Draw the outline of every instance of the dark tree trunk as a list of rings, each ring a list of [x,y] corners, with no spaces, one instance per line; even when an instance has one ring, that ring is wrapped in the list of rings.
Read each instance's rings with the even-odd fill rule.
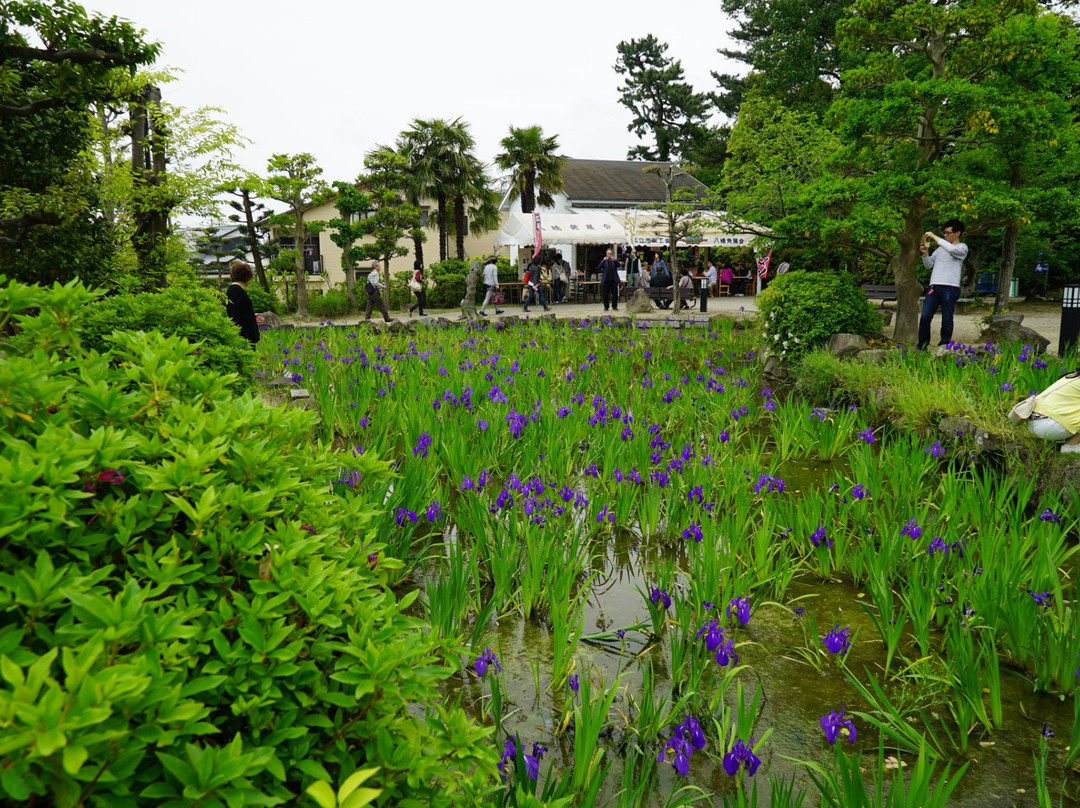
[[[418,228],[412,235],[414,254],[414,260],[423,263],[424,259],[423,244],[423,237]]]
[[[154,190],[163,183],[166,166],[163,138],[163,124],[151,105],[160,105],[161,94],[158,88],[146,84],[139,99],[133,103],[131,110],[132,126],[132,155],[133,183],[148,201],[152,199]],[[137,205],[134,213],[135,225],[132,241],[144,282],[149,286],[164,287],[166,283],[165,241],[167,236],[169,207],[159,199],[152,204]]]
[[[905,215],[904,230],[896,236],[900,247],[898,253],[891,258],[890,262],[897,291],[897,311],[893,337],[895,341],[912,344],[918,340],[919,298],[923,289],[916,276],[917,262],[920,256],[919,248],[923,237],[923,219],[925,212],[925,201],[915,200]]]
[[[440,191],[437,195],[438,219],[439,241],[439,250],[440,262],[445,261],[448,256],[448,230],[447,203],[446,194]]]
[[[532,213],[535,209],[535,172],[527,171],[524,174],[524,186],[521,198],[522,213]]]
[[[306,239],[306,234],[302,218],[302,205],[298,201],[294,206],[295,223],[294,228],[294,240],[298,254],[294,261],[294,266],[297,283],[297,314],[305,318],[308,314],[308,293],[306,281],[307,275],[304,258],[304,247]]]
[[[463,196],[457,195],[454,200],[455,243],[456,251],[456,256],[458,260],[465,260],[465,252],[464,243],[466,224],[465,202]]]
[[[1005,229],[1000,270],[999,272],[994,309],[994,313],[1000,313],[1009,305],[1009,295],[1016,258],[1018,234],[1018,224],[1010,223]],[[1011,169],[1010,184],[1013,190],[1018,190],[1023,187],[1024,183],[1023,175],[1019,164],[1012,164]]]
[[[257,230],[255,224],[251,199],[251,192],[246,189],[241,189],[242,201],[245,217],[246,227],[251,248],[253,261],[257,278],[260,285],[266,292],[270,293],[270,288],[263,265]]]

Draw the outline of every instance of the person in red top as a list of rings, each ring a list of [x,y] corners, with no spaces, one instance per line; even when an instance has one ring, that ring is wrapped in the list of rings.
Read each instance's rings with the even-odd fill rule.
[[[410,317],[415,309],[419,308],[419,316],[425,316],[424,308],[426,304],[426,291],[424,287],[425,280],[423,276],[423,271],[424,267],[422,261],[418,260],[414,262],[414,269],[413,284],[419,284],[419,289],[413,289],[416,300],[408,309]]]

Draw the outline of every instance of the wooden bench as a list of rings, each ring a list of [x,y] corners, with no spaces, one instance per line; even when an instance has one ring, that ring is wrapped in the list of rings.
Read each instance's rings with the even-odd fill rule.
[[[861,288],[868,300],[876,299],[882,301],[882,306],[885,301],[896,301],[897,297],[895,284],[864,284]]]
[[[672,302],[674,299],[674,287],[655,287],[648,286],[642,287],[652,301],[658,304],[662,302]]]

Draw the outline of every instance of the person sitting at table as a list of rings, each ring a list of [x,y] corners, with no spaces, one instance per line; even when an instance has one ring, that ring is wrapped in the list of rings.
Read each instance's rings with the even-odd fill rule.
[[[732,286],[734,278],[734,270],[729,266],[725,266],[720,271],[719,279],[721,286],[728,286],[728,295],[732,294]]]
[[[528,312],[530,306],[534,301],[537,296],[539,296],[540,303],[545,311],[549,310],[540,281],[542,268],[545,264],[549,264],[548,259],[542,259],[539,267],[533,262],[530,263],[523,277],[523,294],[527,294],[524,301],[523,311]]]
[[[666,264],[661,257],[659,253],[654,253],[654,259],[652,272],[650,278],[650,287],[662,289],[671,287],[673,283]],[[670,308],[671,300],[657,300],[657,306],[662,309]]]
[[[751,287],[753,276],[749,268],[742,264],[739,264],[734,278],[736,291],[735,296],[743,297],[747,294]]]
[[[688,268],[684,266],[680,270],[680,275],[678,284],[681,309],[690,309],[687,300],[693,296],[693,282]]]

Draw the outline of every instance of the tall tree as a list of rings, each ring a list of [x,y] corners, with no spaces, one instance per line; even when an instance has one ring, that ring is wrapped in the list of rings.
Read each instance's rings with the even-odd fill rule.
[[[499,219],[498,207],[501,197],[491,188],[491,181],[482,162],[470,153],[466,160],[466,168],[454,183],[452,233],[455,237],[455,257],[463,262],[466,258],[464,244],[464,239],[467,232],[480,233],[497,228]]]
[[[229,216],[230,220],[238,223],[243,230],[254,265],[255,273],[259,283],[265,291],[271,292],[263,261],[263,244],[267,235],[265,224],[269,212],[265,205],[256,201],[263,188],[263,180],[253,173],[246,173],[235,179],[224,188],[226,194],[235,198],[227,200],[228,206],[238,212]]]
[[[268,196],[287,205],[288,211],[271,217],[271,222],[278,226],[287,227],[292,231],[293,245],[292,250],[281,250],[281,257],[292,259],[296,279],[297,295],[297,315],[304,316],[308,315],[307,272],[305,267],[303,249],[308,236],[320,233],[326,223],[319,221],[306,221],[305,216],[308,209],[323,202],[328,194],[328,188],[321,178],[322,170],[309,152],[294,155],[280,154],[272,155],[268,162],[266,188]]]
[[[717,50],[720,54],[748,65],[751,71],[749,76],[712,73],[722,89],[715,97],[717,108],[726,115],[734,117],[750,89],[778,99],[787,107],[813,110],[819,117],[827,110],[840,83],[843,55],[836,45],[836,25],[845,15],[852,0],[818,0],[810,4],[799,0],[722,0],[723,11],[737,20],[737,26],[729,35],[743,47]]]
[[[463,179],[471,172],[470,156],[475,144],[467,123],[457,118],[452,121],[414,119],[409,129],[402,133],[399,143],[401,150],[409,158],[409,166],[424,194],[436,200],[440,262],[449,256],[450,206],[464,187]]]
[[[65,280],[77,274],[94,283],[108,279],[111,253],[108,220],[102,211],[100,183],[89,155],[91,147],[90,109],[95,103],[117,99],[116,79],[136,67],[154,61],[160,45],[145,43],[143,33],[129,22],[89,14],[82,6],[69,0],[6,0],[0,8],[0,159],[0,259],[8,273],[27,280]]]
[[[703,221],[709,210],[717,207],[717,198],[713,193],[702,194],[695,189],[676,187],[678,179],[689,175],[684,167],[676,163],[668,163],[649,167],[644,170],[656,174],[665,187],[665,201],[658,206],[654,203],[642,204],[641,208],[649,212],[659,212],[663,230],[656,235],[666,235],[668,242],[668,264],[673,280],[674,310],[679,311],[681,307],[681,291],[679,287],[677,249],[679,241],[702,230]]]
[[[1005,65],[1019,59],[1036,69],[1040,54],[1063,43],[1035,35],[1044,28],[1025,23],[1046,16],[1036,3],[1025,0],[961,0],[944,4],[929,0],[856,0],[838,27],[838,43],[853,66],[843,72],[840,93],[828,114],[842,145],[832,162],[835,169],[815,184],[812,206],[800,216],[802,232],[827,242],[846,244],[885,257],[897,287],[898,302],[894,338],[909,343],[916,338],[919,315],[919,249],[931,210],[940,219],[956,216],[967,218],[979,189],[955,170],[961,154],[985,147],[995,134],[979,122],[994,116],[1001,91],[995,76]]]
[[[562,169],[566,158],[555,154],[559,147],[556,135],[545,137],[539,125],[521,128],[510,126],[508,136],[502,139],[500,143],[502,150],[495,158],[496,166],[505,171],[510,171],[510,200],[521,198],[521,208],[524,213],[533,213],[538,202],[543,208],[554,205],[552,194],[563,191]]]
[[[643,38],[620,42],[617,46],[618,57],[614,67],[617,74],[626,77],[619,89],[621,104],[631,111],[634,116],[627,129],[640,138],[647,136],[652,137],[653,145],[636,145],[628,151],[628,159],[641,159],[665,162],[674,157],[683,156],[705,126],[711,106],[709,94],[695,92],[690,84],[686,82],[681,62],[666,56],[668,46],[650,34]]]

